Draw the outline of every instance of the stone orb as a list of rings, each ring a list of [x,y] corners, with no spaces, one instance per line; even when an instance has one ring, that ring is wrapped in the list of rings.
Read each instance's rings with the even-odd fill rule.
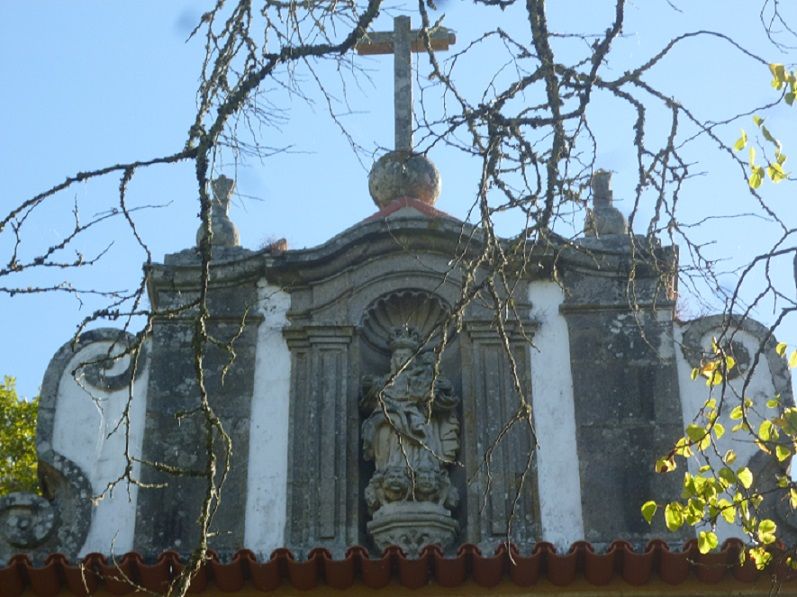
[[[383,208],[395,199],[407,197],[419,200],[431,206],[434,204],[441,191],[441,180],[439,172],[433,163],[424,155],[402,150],[389,152],[378,159],[373,166],[369,175],[369,191],[374,201],[378,207]]]

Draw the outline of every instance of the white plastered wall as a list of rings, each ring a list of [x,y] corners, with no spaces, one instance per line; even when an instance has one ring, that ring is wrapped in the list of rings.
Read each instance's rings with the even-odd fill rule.
[[[54,450],[67,457],[80,467],[90,482],[95,497],[106,494],[94,507],[91,526],[84,544],[80,551],[80,556],[93,552],[122,554],[133,549],[138,487],[123,480],[108,492],[109,484],[120,478],[126,468],[125,451],[126,433],[129,441],[129,456],[134,459],[132,474],[135,479],[141,466],[134,460],[141,457],[146,406],[146,394],[149,367],[147,363],[139,363],[143,370],[133,384],[112,392],[103,392],[72,376],[72,372],[78,365],[106,356],[110,342],[98,342],[88,346],[73,357],[59,383],[54,421],[52,442]],[[123,357],[106,373],[112,375],[120,373],[129,366],[129,358]],[[129,399],[129,426],[121,420]]]
[[[731,428],[739,421],[730,421],[729,416],[730,410],[738,403],[745,377],[744,373],[734,379],[728,380],[726,392],[727,401],[719,420],[726,429],[726,434],[717,442],[719,454],[723,454],[731,448],[737,453],[737,461],[731,466],[735,469],[746,466],[759,449],[747,437],[731,433]],[[695,380],[691,379],[692,364],[687,361],[681,348],[676,348],[676,357],[684,427],[695,421],[699,410],[709,398],[709,390],[702,375]],[[767,411],[765,403],[776,394],[767,358],[761,357],[759,361],[744,395],[752,400],[756,411],[763,413]],[[761,340],[744,329],[735,331],[733,339],[742,343],[750,355],[754,355],[759,349]],[[745,538],[744,533],[739,525],[730,525],[720,518],[717,525],[717,534],[720,542],[732,537]],[[721,329],[707,331],[701,339],[701,344],[706,352],[711,352],[712,335],[719,336]],[[676,346],[680,347],[683,339],[683,327],[677,324],[674,327]],[[691,457],[688,461],[689,473],[697,474],[700,463]],[[756,428],[759,422],[751,409],[752,423]],[[712,395],[719,400],[720,396],[719,391],[715,388]],[[712,461],[715,466],[723,465],[714,457]]]
[[[542,539],[554,544],[560,549],[567,549],[573,542],[584,538],[579,469],[577,451],[573,386],[570,362],[570,348],[567,324],[559,309],[565,297],[562,288],[553,282],[539,281],[529,284],[529,298],[532,304],[532,318],[540,323],[534,335],[534,345],[531,349],[531,369],[533,413],[538,444],[537,459],[537,472],[542,532]]]
[[[258,329],[254,386],[251,409],[245,531],[245,546],[265,558],[274,549],[283,546],[286,520],[289,405],[291,370],[290,352],[281,330],[287,325],[286,314],[290,306],[290,295],[262,279],[258,285],[258,310],[263,319]]]

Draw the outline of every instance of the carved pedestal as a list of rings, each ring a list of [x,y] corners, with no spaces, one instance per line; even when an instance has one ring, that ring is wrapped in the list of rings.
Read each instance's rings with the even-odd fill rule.
[[[373,518],[367,525],[367,529],[377,547],[380,551],[391,545],[399,545],[409,557],[418,557],[423,547],[427,545],[437,545],[444,549],[454,541],[459,529],[458,523],[452,519],[450,511],[440,505],[429,502],[393,502],[384,505],[374,513]]]

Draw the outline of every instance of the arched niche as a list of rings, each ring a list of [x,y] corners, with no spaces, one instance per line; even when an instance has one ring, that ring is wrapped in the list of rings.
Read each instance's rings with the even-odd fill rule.
[[[388,544],[399,544],[407,554],[417,555],[425,544],[434,543],[444,548],[459,543],[466,522],[465,479],[461,456],[462,426],[462,372],[459,336],[454,328],[450,305],[435,293],[411,288],[386,293],[373,300],[364,311],[358,328],[360,371],[360,406],[363,419],[360,458],[361,533],[380,551]],[[383,411],[389,410],[396,426],[407,426],[395,432],[406,434],[401,442],[403,455],[400,465],[381,470],[370,446],[369,422],[380,419],[384,428]],[[409,360],[401,374],[396,373],[396,338],[403,339]],[[397,476],[392,482],[392,495],[385,497],[383,474],[389,470]],[[393,403],[374,401],[374,395],[383,393],[403,397]],[[406,418],[415,416],[417,428],[414,432]],[[442,443],[440,431],[443,427],[448,431],[447,441]],[[415,442],[413,433],[418,433],[427,446]],[[399,437],[391,429],[382,430],[394,439]],[[427,402],[424,394],[428,391],[435,397]],[[395,384],[388,381],[391,375],[396,375]],[[425,473],[428,484],[421,481]],[[395,489],[406,485],[406,491]]]

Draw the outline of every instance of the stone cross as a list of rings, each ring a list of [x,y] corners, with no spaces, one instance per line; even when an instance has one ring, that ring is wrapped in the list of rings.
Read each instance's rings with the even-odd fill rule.
[[[410,16],[400,16],[394,18],[394,30],[390,32],[376,32],[367,34],[355,45],[359,55],[394,54],[394,100],[395,122],[395,150],[412,151],[412,89],[411,52],[425,52],[426,48],[420,30],[412,30]],[[438,27],[428,31],[429,40],[432,50],[447,50],[456,40],[455,34],[447,28]]]

